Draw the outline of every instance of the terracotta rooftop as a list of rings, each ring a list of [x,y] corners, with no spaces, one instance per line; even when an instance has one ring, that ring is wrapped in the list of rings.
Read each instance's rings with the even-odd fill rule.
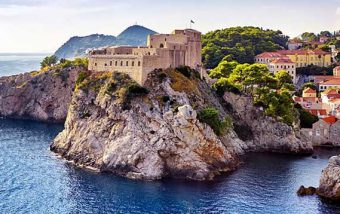
[[[321,84],[319,83],[334,79],[339,79],[340,81],[340,77],[328,76],[314,76],[314,83],[317,84]]]
[[[336,122],[337,120],[338,119],[334,116],[330,116],[328,117],[322,119],[322,120],[330,124],[332,124]]]
[[[318,84],[325,85],[339,85],[340,87],[340,78],[333,78],[335,79],[326,80],[328,81],[321,82]]]
[[[326,110],[324,109],[309,109],[308,111],[312,114],[316,116],[326,116],[327,114]]]
[[[295,64],[295,63],[291,61],[288,57],[282,57],[278,58],[272,61],[271,64]]]
[[[258,58],[271,58],[282,57],[282,54],[281,54],[277,52],[265,52],[263,53],[262,53],[256,56]]]
[[[331,88],[326,90],[320,93],[323,95],[328,95],[339,94],[339,92],[340,88]]]
[[[316,90],[313,89],[308,87],[309,88],[306,88],[302,91],[305,93],[316,93]]]

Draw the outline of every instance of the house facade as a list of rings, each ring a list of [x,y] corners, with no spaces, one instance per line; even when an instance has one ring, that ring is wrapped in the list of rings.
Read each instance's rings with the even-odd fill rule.
[[[269,71],[275,74],[280,71],[283,70],[284,70],[292,77],[293,81],[293,83],[296,83],[296,70],[295,63],[293,62],[288,58],[281,57],[273,60],[268,64]]]

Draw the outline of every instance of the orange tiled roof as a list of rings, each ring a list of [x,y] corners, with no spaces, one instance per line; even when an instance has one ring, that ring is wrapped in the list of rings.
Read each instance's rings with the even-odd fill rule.
[[[324,95],[330,95],[339,94],[339,91],[340,89],[333,88],[329,88],[331,89],[328,89],[321,93]]]
[[[340,80],[340,77],[328,76],[314,76],[314,82],[315,84],[319,84],[323,82],[325,82],[329,80],[338,79]]]
[[[306,93],[316,93],[316,90],[313,89],[308,87],[309,88],[304,89],[303,92]]]
[[[326,110],[324,109],[309,109],[308,111],[312,114],[316,116],[326,116],[327,114]]]
[[[277,52],[265,52],[263,53],[262,53],[256,56],[256,58],[271,58],[282,57],[282,54],[281,54]]]
[[[340,87],[340,78],[335,78],[337,79],[332,79],[319,83],[322,85],[339,85]]]
[[[322,120],[330,124],[332,124],[336,122],[337,120],[338,119],[334,116],[330,116],[328,117],[322,119]]]
[[[281,57],[279,58],[278,58],[272,61],[271,63],[274,64],[295,64],[295,63],[291,61],[288,57]]]

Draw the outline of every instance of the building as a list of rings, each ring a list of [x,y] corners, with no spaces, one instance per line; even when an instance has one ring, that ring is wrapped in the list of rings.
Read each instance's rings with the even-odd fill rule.
[[[281,51],[273,52],[265,52],[256,56],[255,58],[255,62],[259,63],[263,63],[268,65],[272,60],[283,57],[287,57],[291,59],[290,60],[296,64],[296,68],[302,67],[306,67],[310,65],[314,65],[322,67],[326,67],[330,66],[332,62],[331,60],[332,56],[331,53],[326,52],[321,50],[279,50]]]
[[[275,52],[265,52],[260,54],[256,56],[255,57],[255,62],[258,63],[269,65],[269,63],[276,59],[278,59],[284,57],[282,54]]]
[[[334,78],[323,81],[318,83],[319,87],[319,91],[324,91],[331,88],[340,88],[340,78],[338,77],[336,78]]]
[[[274,74],[282,70],[284,70],[292,77],[293,81],[293,83],[296,83],[296,70],[295,63],[291,61],[288,57],[282,57],[272,60],[268,65],[269,71],[273,73]]]
[[[314,76],[314,83],[318,86],[319,90],[320,91],[324,91],[328,89],[335,88],[340,88],[340,66],[338,66],[333,69],[333,76]]]
[[[292,39],[294,40],[290,40],[288,43],[288,50],[295,50],[299,49],[303,46],[303,42],[302,41],[297,39]]]
[[[314,65],[322,67],[326,67],[330,66],[332,62],[331,59],[331,53],[326,52],[321,50],[282,50],[277,52],[288,57],[294,62],[295,62],[297,68],[301,67],[305,67],[310,65]]]
[[[340,121],[336,118],[333,116],[332,116],[321,119],[315,123],[313,125],[312,129],[302,129],[302,135],[308,140],[312,141],[313,145],[316,146],[330,145],[334,144],[338,144],[340,137]]]
[[[311,88],[306,88],[303,90],[302,97],[307,98],[312,98],[310,97],[315,98],[317,97],[317,91]]]
[[[147,78],[147,76],[152,70],[159,69],[174,68],[183,65],[199,70],[201,69],[201,33],[192,29],[185,29],[183,30],[175,30],[170,34],[163,34],[149,35],[147,39],[147,47],[116,46],[98,50],[94,50],[89,53],[89,65],[88,69],[94,71],[108,71],[126,73],[133,79],[140,84],[143,84]]]
[[[338,66],[334,68],[333,71],[333,76],[336,77],[340,77],[340,66]]]

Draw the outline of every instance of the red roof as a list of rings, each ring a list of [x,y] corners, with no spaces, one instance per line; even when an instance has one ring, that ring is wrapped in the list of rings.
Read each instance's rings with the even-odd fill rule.
[[[295,64],[295,63],[291,61],[288,57],[281,57],[279,58],[278,58],[272,61],[271,63],[274,64]]]
[[[308,111],[312,114],[316,116],[326,116],[327,114],[326,110],[324,109],[309,109]]]
[[[325,91],[321,93],[324,95],[330,95],[339,94],[339,91],[340,89],[330,88],[332,89],[328,89]]]
[[[303,92],[306,93],[316,93],[316,90],[313,89],[308,87],[309,88],[304,89]]]
[[[328,76],[314,76],[314,83],[317,84],[330,80],[335,79],[339,79],[340,81],[340,77]]]
[[[339,85],[340,87],[340,78],[335,78],[337,79],[331,79],[324,82],[319,83],[322,85]]]
[[[282,54],[281,54],[277,52],[265,52],[263,53],[262,53],[256,56],[256,58],[271,58],[282,57]]]
[[[331,116],[321,119],[330,124],[331,124],[335,123],[337,120],[338,119],[334,116]]]

